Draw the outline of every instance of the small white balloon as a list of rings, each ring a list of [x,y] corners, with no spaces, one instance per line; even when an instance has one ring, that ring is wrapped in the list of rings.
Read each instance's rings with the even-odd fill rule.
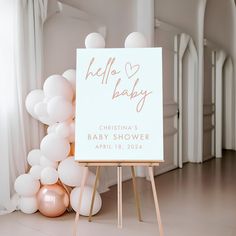
[[[29,164],[29,165],[33,166],[35,165],[39,165],[40,161],[40,158],[42,155],[41,151],[38,149],[34,149],[32,150],[28,153],[27,160]]]
[[[37,200],[35,196],[31,197],[21,197],[19,201],[19,208],[23,213],[27,214],[31,214],[35,213],[38,209],[38,205]]]
[[[43,86],[43,88],[45,95],[47,98],[51,98],[57,96],[61,96],[70,101],[72,101],[74,94],[73,88],[72,87],[69,81],[62,76],[60,75],[53,75],[49,77],[48,77],[45,82]]]
[[[25,105],[27,110],[31,115],[32,116],[37,119],[37,115],[35,113],[34,108],[37,103],[42,102],[44,98],[44,94],[43,90],[38,89],[31,91],[27,96],[25,101]]]
[[[132,32],[134,33],[130,33],[127,37],[125,41],[125,48],[140,48],[147,47],[147,41],[144,35],[139,32]]]
[[[93,33],[88,34],[85,40],[85,47],[88,48],[105,48],[105,41],[102,35],[98,33],[95,32]]]
[[[37,103],[34,107],[34,112],[37,116],[38,117],[42,117],[47,116],[47,103],[43,102],[41,102]]]
[[[38,191],[40,187],[40,185],[39,181],[34,179],[30,174],[22,174],[24,175],[20,175],[15,181],[14,187],[16,192],[21,196],[28,197],[34,196]]]
[[[49,115],[50,119],[56,122],[62,122],[68,120],[69,118],[73,118],[74,114],[74,111],[72,103],[64,98],[60,96],[57,96],[53,98],[48,102],[47,111]]]
[[[68,80],[72,86],[72,87],[75,93],[76,89],[76,70],[72,69],[69,69],[65,71],[62,75],[62,76]]]
[[[58,180],[58,173],[55,168],[51,167],[46,167],[42,170],[41,174],[41,178],[40,179],[42,184],[44,185],[48,185],[55,184]]]
[[[82,179],[84,168],[85,167],[80,166],[74,159],[74,157],[68,157],[68,158],[59,163],[58,170],[59,177],[61,181],[61,182],[71,187],[80,186]],[[90,186],[94,186],[95,176],[92,172],[89,171],[88,177],[87,180],[86,185]]]
[[[48,159],[44,156],[41,156],[40,159],[40,165],[42,168],[45,167],[54,167],[52,168],[57,169],[58,166],[58,162],[54,161],[52,161]]]
[[[41,171],[42,173],[43,167],[40,165],[35,165],[33,166],[32,166],[29,172],[29,173],[34,179],[39,180],[41,176]]]
[[[84,189],[81,204],[80,210],[80,214],[84,216],[89,216],[90,211],[90,207],[92,198],[93,188],[88,186],[85,186]],[[75,212],[78,208],[78,204],[80,193],[80,187],[75,187],[71,192],[70,197],[70,201],[71,205]],[[102,200],[100,195],[96,190],[95,196],[93,209],[92,214],[93,215],[97,214],[101,208],[102,204]]]
[[[40,145],[40,149],[42,152],[49,160],[54,161],[60,161],[65,159],[68,155],[70,151],[70,146],[69,141],[53,133],[50,133],[43,138]]]

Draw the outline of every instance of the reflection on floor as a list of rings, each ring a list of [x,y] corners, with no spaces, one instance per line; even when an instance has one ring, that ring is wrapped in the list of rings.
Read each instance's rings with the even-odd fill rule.
[[[166,236],[236,236],[236,152],[226,151],[224,155],[223,159],[215,159],[208,161],[203,164],[186,164],[183,169],[178,169],[157,177],[156,181],[161,212]],[[112,187],[110,191],[102,195],[103,201],[103,206],[101,211],[98,215],[94,217],[92,223],[87,222],[87,218],[82,217],[79,226],[79,236],[91,236],[89,235],[103,236],[107,235],[111,236],[150,236],[158,235],[154,206],[150,184],[143,179],[138,179],[138,186],[141,199],[143,223],[137,222],[132,189],[132,182],[128,181],[123,184],[123,212],[124,216],[123,223],[123,229],[116,229],[116,187]],[[58,218],[48,218],[44,217],[38,213],[32,215],[28,215],[18,212],[0,217],[0,236],[71,236],[74,217],[74,213],[68,213]]]

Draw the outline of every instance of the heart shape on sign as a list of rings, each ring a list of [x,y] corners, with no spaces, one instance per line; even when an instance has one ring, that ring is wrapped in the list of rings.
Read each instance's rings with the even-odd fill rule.
[[[135,65],[131,65],[130,61],[129,63],[128,61],[125,66],[125,68],[126,74],[129,79],[135,75],[138,71],[140,67],[141,66],[137,64]]]

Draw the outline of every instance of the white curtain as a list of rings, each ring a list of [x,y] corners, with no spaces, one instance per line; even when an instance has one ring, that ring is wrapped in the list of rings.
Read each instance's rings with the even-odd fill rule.
[[[11,198],[14,191],[14,181],[17,176],[26,172],[28,168],[26,158],[29,151],[33,148],[37,148],[44,133],[44,127],[28,115],[25,108],[25,97],[31,90],[42,86],[42,33],[43,23],[46,18],[47,8],[47,0],[6,0],[0,2],[0,28],[1,32],[0,47],[0,109],[0,159],[1,163],[0,168],[0,184],[1,188],[0,195],[0,214],[10,212],[14,210],[15,206]]]

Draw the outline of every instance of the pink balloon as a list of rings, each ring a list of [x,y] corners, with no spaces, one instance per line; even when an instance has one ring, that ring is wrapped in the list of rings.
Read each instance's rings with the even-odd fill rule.
[[[69,205],[69,197],[65,189],[61,186],[57,184],[53,184],[55,185],[46,185],[42,187],[39,191],[37,195],[38,208],[41,213],[45,216],[50,217],[57,217],[63,214],[66,210]]]

